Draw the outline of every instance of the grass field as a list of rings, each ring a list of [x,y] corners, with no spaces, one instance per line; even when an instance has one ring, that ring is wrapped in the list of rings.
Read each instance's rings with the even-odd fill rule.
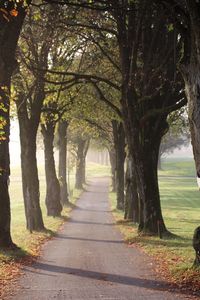
[[[127,242],[138,244],[144,248],[146,252],[154,256],[163,263],[158,266],[165,272],[170,271],[168,275],[181,284],[184,282],[190,284],[192,281],[196,287],[196,283],[200,287],[200,272],[191,269],[195,257],[192,245],[192,237],[195,228],[200,225],[200,193],[196,181],[194,164],[193,160],[180,160],[171,159],[164,162],[162,171],[159,171],[159,181],[162,209],[165,222],[168,229],[178,237],[174,239],[162,239],[151,237],[143,237],[137,235],[137,229],[135,225],[131,223],[123,223],[119,225],[120,229],[124,234]],[[115,195],[111,193],[112,205],[115,216],[120,224],[123,217],[123,213],[115,209],[116,205]]]
[[[44,173],[43,169],[40,165],[39,169],[40,179],[40,191],[41,205],[43,216],[45,226],[47,230],[44,232],[35,232],[31,234],[26,230],[26,226],[22,193],[21,180],[20,167],[18,167],[11,169],[10,195],[11,201],[11,211],[12,215],[11,222],[12,235],[13,241],[21,248],[17,251],[0,251],[0,299],[1,297],[1,293],[7,288],[9,280],[13,278],[19,272],[20,268],[20,262],[25,256],[26,261],[31,260],[39,254],[40,247],[43,242],[53,236],[58,229],[68,217],[70,211],[81,192],[74,189],[74,177],[73,173],[70,177],[70,188],[74,195],[70,197],[71,206],[63,208],[62,217],[60,218],[46,217],[46,209],[44,201],[45,199],[45,189],[46,189]]]

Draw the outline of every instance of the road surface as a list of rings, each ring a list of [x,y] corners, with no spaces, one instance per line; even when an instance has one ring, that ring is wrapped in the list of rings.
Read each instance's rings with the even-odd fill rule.
[[[45,300],[54,299],[65,300],[69,299],[78,300],[91,300],[95,299],[106,300],[133,300],[148,299],[159,300],[186,299],[185,295],[168,290],[167,284],[157,277],[153,269],[154,262],[146,255],[134,247],[129,247],[123,243],[122,237],[114,225],[108,202],[108,179],[96,178],[90,181],[86,191],[83,194],[77,204],[77,208],[72,211],[70,220],[64,225],[62,229],[53,240],[47,242],[43,248],[41,256],[36,263],[31,266],[24,266],[24,273],[19,280],[15,295],[9,298],[13,300]]]

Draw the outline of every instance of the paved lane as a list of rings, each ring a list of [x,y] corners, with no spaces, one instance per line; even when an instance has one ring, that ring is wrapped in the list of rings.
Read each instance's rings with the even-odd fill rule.
[[[77,208],[72,212],[70,221],[65,224],[57,236],[43,247],[41,258],[36,263],[31,266],[24,267],[24,274],[19,281],[20,288],[10,300],[35,300],[56,299],[91,300],[89,299],[124,300],[156,299],[160,300],[185,299],[183,295],[167,291],[167,286],[155,276],[150,259],[137,249],[129,247],[123,243],[122,238],[120,234],[113,225],[113,221],[108,203],[108,180],[100,178],[96,178],[91,181],[88,187],[88,191],[84,192],[81,198],[77,203]]]

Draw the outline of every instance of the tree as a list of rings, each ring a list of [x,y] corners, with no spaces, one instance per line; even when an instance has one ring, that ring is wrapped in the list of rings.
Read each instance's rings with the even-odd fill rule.
[[[116,174],[116,182],[117,202],[117,209],[119,209],[123,210],[124,208],[124,163],[126,155],[125,152],[125,135],[123,125],[123,123],[115,120],[112,121],[113,135],[114,145],[116,162],[116,166],[115,170]]]
[[[90,4],[84,3],[86,7],[90,6],[91,12],[90,19],[86,18],[74,22],[71,26],[95,31],[95,40],[109,62],[118,72],[118,76],[110,76],[109,71],[103,74],[100,72],[95,74],[94,72],[85,74],[81,73],[65,73],[66,75],[81,79],[89,80],[97,88],[101,85],[107,85],[114,90],[121,92],[121,113],[124,124],[126,138],[134,169],[132,174],[136,174],[136,178],[140,201],[140,206],[143,210],[141,214],[139,229],[142,233],[158,234],[158,231],[168,234],[162,215],[160,202],[157,173],[157,166],[158,156],[161,139],[167,128],[167,117],[169,113],[183,106],[187,102],[183,94],[182,83],[178,74],[176,74],[176,64],[180,56],[181,43],[175,30],[169,30],[165,14],[165,10],[158,9],[154,1],[141,0],[137,2],[107,1],[106,4],[101,1],[95,1]],[[112,59],[112,56],[106,54],[107,44],[111,41],[115,41],[116,45],[115,49],[119,49],[117,65]],[[160,229],[158,230],[158,221],[160,225]],[[75,4],[80,5],[80,1]]]
[[[137,186],[143,212],[142,218],[139,225],[139,230],[145,233],[158,234],[158,221],[162,232],[167,234],[167,230],[165,226],[161,211],[157,175],[157,164],[159,148],[162,137],[166,129],[167,124],[166,119],[169,112],[179,108],[185,103],[184,97],[179,93],[181,85],[180,81],[174,85],[174,61],[169,59],[174,48],[173,42],[177,34],[173,31],[169,31],[164,22],[163,12],[159,11],[148,1],[140,1],[137,3],[132,2],[124,5],[124,9],[120,10],[120,2],[118,2],[117,9],[113,7],[114,11],[113,15],[117,23],[118,41],[119,44],[123,83],[122,86],[122,109],[129,154],[133,160],[134,169],[132,173],[136,172]]]
[[[22,180],[25,210],[27,225],[27,229],[31,231],[36,230],[44,230],[44,225],[40,205],[40,195],[36,153],[36,139],[38,128],[40,121],[41,111],[46,94],[45,87],[45,79],[46,71],[43,71],[48,68],[49,60],[49,55],[55,35],[55,28],[52,24],[52,20],[54,20],[55,12],[53,7],[49,7],[49,11],[42,11],[33,13],[33,10],[30,11],[21,36],[20,47],[18,51],[21,65],[19,73],[16,77],[17,84],[16,87],[16,101],[20,130],[21,154]],[[27,52],[29,53],[27,58]]]
[[[45,162],[46,187],[46,196],[45,201],[47,209],[47,215],[55,217],[56,216],[60,216],[62,210],[61,199],[60,186],[58,178],[57,179],[55,164],[53,148],[55,128],[56,124],[58,120],[59,116],[56,116],[55,110],[57,107],[57,102],[48,101],[46,105],[44,106],[43,111],[42,119],[41,130],[43,137],[44,142]]]
[[[10,201],[8,187],[10,172],[9,147],[10,123],[10,91],[11,77],[17,66],[17,63],[15,57],[15,52],[19,36],[26,13],[26,8],[23,2],[25,1],[15,2],[1,1],[0,6],[0,75],[0,145],[0,188],[1,192],[0,203],[0,247],[8,247],[12,248],[16,246],[12,241],[10,230]]]
[[[153,234],[158,234],[158,230],[157,225],[159,221],[161,231],[167,233],[162,216],[160,204],[157,176],[157,167],[158,151],[160,144],[161,138],[167,127],[167,115],[172,111],[181,107],[185,102],[184,96],[180,92],[182,84],[178,76],[175,78],[175,66],[178,58],[181,43],[177,33],[174,29],[170,30],[166,24],[165,10],[158,9],[154,1],[141,0],[136,2],[107,1],[79,2],[70,2],[70,5],[85,7],[81,13],[82,21],[84,16],[86,21],[81,23],[76,20],[66,25],[73,27],[84,28],[95,31],[95,36],[90,35],[91,40],[100,50],[107,59],[108,63],[114,66],[116,72],[110,77],[110,69],[103,73],[90,74],[77,72],[66,72],[53,71],[59,75],[64,74],[72,77],[72,79],[86,80],[90,81],[98,91],[102,91],[103,86],[108,85],[112,89],[121,93],[121,111],[115,104],[108,102],[111,106],[121,113],[124,124],[125,132],[130,155],[134,165],[138,190],[143,211],[139,227],[141,231]],[[115,44],[117,50],[116,60],[105,51],[109,42]],[[85,13],[86,8],[92,11],[89,19]]]
[[[131,156],[130,157],[128,152],[126,159],[126,163],[125,188],[125,208],[124,219],[133,221],[135,223],[139,223],[142,216],[140,218],[140,212],[142,215],[142,209],[138,206],[142,204],[139,201],[138,191],[137,188],[136,175],[134,171],[135,170]]]
[[[167,10],[171,26],[174,26],[178,32],[180,36],[180,40],[182,41],[182,55],[179,61],[178,67],[183,77],[185,85],[185,90],[188,102],[188,113],[193,150],[197,174],[200,174],[200,119],[199,114],[200,104],[199,100],[200,80],[200,60],[199,56],[200,46],[200,2],[193,0],[187,0],[183,1],[179,0],[163,0],[161,2]]]
[[[61,119],[58,124],[58,137],[59,157],[59,170],[58,172],[59,176],[60,188],[61,198],[61,202],[64,206],[65,205],[69,203],[68,193],[67,178],[67,131],[68,125],[69,125],[67,121]]]

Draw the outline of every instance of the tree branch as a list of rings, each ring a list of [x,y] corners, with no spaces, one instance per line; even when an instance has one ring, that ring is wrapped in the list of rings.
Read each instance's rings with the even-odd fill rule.
[[[99,97],[100,101],[101,100],[110,107],[111,107],[111,109],[115,111],[118,115],[118,117],[119,115],[121,119],[122,115],[122,114],[119,108],[116,106],[105,97],[102,91],[97,84],[98,83],[96,83],[92,81],[91,82],[95,88],[98,93]]]

